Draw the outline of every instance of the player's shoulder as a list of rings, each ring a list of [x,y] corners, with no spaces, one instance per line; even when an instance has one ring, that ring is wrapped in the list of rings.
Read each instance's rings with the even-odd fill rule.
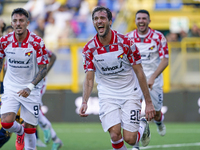
[[[157,30],[155,30],[151,29],[151,33],[152,32],[154,36],[159,36],[160,37],[164,36],[163,33]]]
[[[130,44],[131,39],[130,38],[130,37],[125,34],[121,33],[117,31],[114,31],[115,34],[118,42],[119,43],[127,44],[125,43]]]
[[[97,48],[97,44],[98,46],[97,42],[98,43],[96,38],[98,37],[95,36],[89,40],[85,45],[83,49],[83,52],[85,52],[89,50],[90,48],[90,50],[93,49]]]
[[[13,32],[10,33],[5,35],[0,38],[0,42],[2,43],[10,41],[12,41],[13,37]]]
[[[34,42],[35,43],[41,43],[39,42],[43,41],[41,37],[37,35],[33,32],[29,31],[29,38],[30,36],[29,40]]]
[[[113,30],[114,34],[118,37],[123,38],[127,38],[127,35],[124,34],[117,31]]]
[[[137,29],[133,30],[127,33],[126,35],[129,37],[134,37],[135,34],[137,30],[135,30]]]

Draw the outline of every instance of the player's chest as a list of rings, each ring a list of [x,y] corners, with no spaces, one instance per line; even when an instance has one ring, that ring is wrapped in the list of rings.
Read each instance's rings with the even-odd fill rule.
[[[135,43],[138,48],[141,54],[142,53],[149,53],[158,51],[158,47],[159,43],[157,40],[153,39],[141,38],[137,38],[136,40],[135,38]]]
[[[122,50],[117,50],[119,51],[108,52],[100,54],[94,54],[93,61],[94,64],[102,66],[114,66],[119,63],[119,60],[120,62],[123,58],[124,60],[126,56],[124,55],[124,51]]]
[[[6,48],[5,51],[6,56],[8,60],[9,61],[14,63],[14,62],[23,64],[26,61],[34,57],[35,53],[35,50],[32,48],[25,48],[17,47],[15,48]]]

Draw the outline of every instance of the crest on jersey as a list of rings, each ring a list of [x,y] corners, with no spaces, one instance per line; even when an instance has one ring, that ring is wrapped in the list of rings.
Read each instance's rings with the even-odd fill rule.
[[[119,59],[123,59],[124,55],[124,53],[123,53],[119,55],[118,58]]]
[[[25,56],[30,56],[32,53],[32,51],[25,53]]]
[[[156,47],[154,46],[153,46],[148,49],[151,50],[152,50]]]

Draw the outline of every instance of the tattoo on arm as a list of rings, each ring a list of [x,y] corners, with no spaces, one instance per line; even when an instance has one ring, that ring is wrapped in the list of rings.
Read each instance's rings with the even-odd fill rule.
[[[46,76],[47,72],[47,65],[45,64],[43,65],[39,65],[38,68],[39,66],[39,71],[34,78],[32,82],[35,86],[36,85]]]
[[[50,61],[48,65],[47,66],[47,73],[48,73],[54,64],[56,60],[56,54],[55,56],[54,52],[50,58]]]

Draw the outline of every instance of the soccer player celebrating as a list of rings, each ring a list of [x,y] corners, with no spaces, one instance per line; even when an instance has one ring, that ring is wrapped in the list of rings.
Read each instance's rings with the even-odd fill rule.
[[[164,69],[168,66],[168,48],[166,39],[162,33],[158,31],[154,30],[149,27],[150,20],[150,16],[148,11],[144,10],[139,10],[136,14],[135,21],[137,28],[138,29],[134,30],[127,34],[137,46],[140,52],[142,60],[142,66],[147,79],[148,86],[150,90],[150,94],[154,107],[156,111],[156,114],[154,118],[154,122],[156,123],[158,133],[162,136],[164,136],[166,132],[166,128],[163,122],[164,118],[164,116],[161,111],[161,110],[163,103],[163,92],[162,88],[163,84],[163,80],[162,73]],[[139,145],[135,147],[135,149],[139,149]]]
[[[135,144],[141,140],[143,146],[147,146],[150,140],[150,133],[149,126],[147,121],[152,119],[155,114],[155,110],[151,100],[145,76],[141,64],[141,57],[137,47],[127,36],[121,34],[116,31],[111,29],[112,19],[112,12],[107,8],[101,6],[94,8],[92,15],[93,24],[97,32],[97,33],[85,46],[82,53],[83,55],[84,68],[86,72],[85,80],[83,84],[83,98],[81,107],[78,114],[82,117],[86,117],[87,103],[93,88],[94,80],[94,74],[96,78],[99,100],[100,110],[99,115],[104,131],[108,131],[110,135],[113,149],[116,150],[127,150],[124,141],[131,145]],[[142,92],[145,98],[146,104],[146,118],[140,118],[140,116]],[[123,136],[122,138],[121,128],[123,128]]]
[[[40,92],[42,84],[42,80],[45,76],[47,72],[48,57],[44,43],[42,39],[35,34],[29,31],[27,27],[29,24],[29,19],[28,12],[22,8],[14,9],[11,15],[11,24],[14,30],[15,31],[0,38],[0,70],[2,69],[3,59],[6,55],[7,66],[7,70],[4,79],[4,94],[2,95],[1,118],[1,124],[4,129],[12,133],[13,132],[17,134],[16,147],[17,150],[22,150],[24,147],[24,139],[25,141],[25,150],[35,149],[36,145],[36,138],[35,133],[38,122]],[[20,124],[15,121],[16,115],[18,110],[21,105],[21,117],[24,121],[24,127]]]

